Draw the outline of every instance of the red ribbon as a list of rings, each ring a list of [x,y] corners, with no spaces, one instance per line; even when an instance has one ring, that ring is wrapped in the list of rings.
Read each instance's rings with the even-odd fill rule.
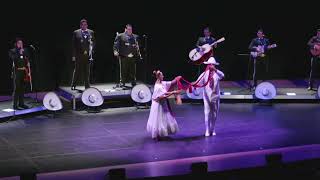
[[[180,77],[182,78],[177,80],[177,85],[179,90],[189,90],[190,93],[192,93],[192,87],[194,87],[194,89],[204,87],[213,79],[213,74],[211,74],[215,72],[211,71],[209,66],[207,66],[205,71],[203,72],[209,71],[209,76],[207,80],[203,85],[199,85],[199,83],[203,80],[205,73],[203,73],[201,77],[194,83],[192,83],[188,81],[182,77]],[[186,84],[187,82],[187,85],[183,85],[181,81],[181,80],[185,82]]]

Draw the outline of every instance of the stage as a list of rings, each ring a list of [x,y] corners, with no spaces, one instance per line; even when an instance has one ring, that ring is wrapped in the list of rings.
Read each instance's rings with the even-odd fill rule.
[[[79,180],[88,178],[103,179],[108,169],[123,167],[127,168],[127,174],[128,178],[171,175],[182,174],[190,172],[190,164],[193,162],[208,161],[210,171],[260,166],[265,165],[264,155],[275,152],[283,154],[284,161],[289,162],[320,157],[320,150],[319,120],[320,115],[318,103],[283,103],[264,105],[257,103],[221,103],[220,115],[216,125],[216,136],[210,137],[204,137],[204,124],[203,105],[199,103],[186,103],[173,107],[180,130],[177,134],[171,136],[165,140],[159,141],[152,140],[150,136],[146,131],[146,125],[150,109],[137,109],[133,107],[128,107],[104,109],[99,113],[89,113],[85,111],[79,111],[67,110],[58,112],[54,118],[43,115],[39,115],[0,124],[0,177],[13,176],[6,179],[15,179],[20,173],[35,172],[39,179],[75,179]]]
[[[319,102],[319,98],[316,89],[312,90],[307,90],[307,80],[268,80],[276,87],[277,92],[276,96],[270,102],[293,102],[297,103],[306,102]],[[98,89],[101,93],[104,99],[104,104],[101,108],[128,107],[138,105],[131,98],[131,92],[132,86],[128,85],[125,89],[121,88],[117,88],[115,83],[103,83],[99,84],[94,84],[90,86]],[[46,111],[42,103],[43,98],[47,92],[38,92],[37,94],[33,93],[26,94],[26,103],[31,109],[12,111],[12,103],[11,96],[0,96],[0,119],[6,119],[14,117],[12,116],[19,117],[28,114],[42,112]],[[244,103],[242,102],[254,103],[260,101],[254,95],[254,91],[249,88],[249,81],[221,81],[221,102],[231,102]],[[71,90],[71,87],[67,86],[61,86],[55,91],[62,100],[65,109],[82,110],[84,106],[81,100],[82,92],[85,90],[83,86],[79,86],[76,90]],[[190,99],[187,95],[185,91],[180,94],[184,102],[202,102],[202,99]],[[152,93],[153,91],[153,85],[150,84],[146,84],[149,88]],[[315,84],[320,84],[317,80]],[[137,84],[143,84],[145,83],[139,82]]]
[[[315,101],[319,100],[316,89],[311,91],[307,91],[307,80],[270,80],[266,82],[272,83],[276,87],[277,93],[274,100],[281,101],[293,101],[298,102]],[[258,99],[254,96],[254,91],[249,89],[249,81],[221,81],[220,87],[221,89],[221,102],[230,100],[236,102],[253,102]],[[130,95],[132,86],[130,84],[127,89],[115,88],[117,84],[111,83],[106,83],[102,84],[97,84],[91,85],[99,90],[106,101],[114,99],[131,99]],[[84,91],[84,87],[82,86],[77,87],[78,90],[71,90],[71,86],[60,86],[58,92],[58,94],[65,100],[71,103],[74,110],[78,109],[77,108],[77,104],[81,103],[81,91]],[[186,100],[190,99],[184,91],[181,97]],[[153,92],[153,85],[149,84],[145,84],[150,88],[151,92]],[[320,84],[318,80],[315,84]],[[143,82],[138,82],[139,85]]]
[[[22,117],[25,115],[36,113],[38,113],[46,110],[47,109],[43,106],[42,101],[44,94],[45,93],[37,93],[37,95],[34,93],[27,93],[29,94],[25,94],[25,99],[24,97],[25,104],[30,108],[26,109],[16,110],[14,112],[13,107],[12,97],[10,96],[1,96],[0,99],[0,121],[12,120],[15,118]]]

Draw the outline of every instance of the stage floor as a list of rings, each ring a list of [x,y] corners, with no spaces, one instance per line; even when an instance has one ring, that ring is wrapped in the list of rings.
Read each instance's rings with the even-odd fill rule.
[[[30,109],[15,110],[14,112],[13,107],[13,103],[11,99],[11,97],[7,98],[1,98],[5,101],[0,101],[0,121],[4,121],[9,119],[7,118],[19,117],[23,115],[40,112],[41,111],[45,111],[46,109],[42,104],[42,100],[40,100],[36,101],[34,98],[26,97],[24,99],[25,103],[29,108]]]
[[[68,170],[103,167],[105,171],[110,166],[126,166],[137,163],[164,162],[171,164],[183,163],[181,159],[194,158],[198,161],[203,157],[214,156],[220,160],[224,157],[230,157],[230,153],[245,153],[251,151],[258,153],[277,148],[286,148],[296,146],[320,144],[319,126],[320,118],[319,104],[307,104],[299,103],[263,105],[256,103],[222,103],[219,118],[216,125],[217,136],[211,137],[204,137],[203,105],[199,103],[185,103],[181,105],[173,107],[180,130],[177,134],[162,141],[154,141],[146,131],[146,125],[150,109],[138,110],[134,107],[105,109],[96,114],[83,111],[63,111],[56,114],[55,118],[41,115],[0,124],[0,177],[15,176],[23,172],[34,172],[41,173]],[[170,172],[164,169],[153,169],[152,165],[141,169],[136,165],[134,175],[129,173],[128,178],[137,177],[181,173],[187,169],[171,168]],[[215,169],[235,168],[246,165],[247,159],[242,157],[241,161],[230,161],[213,165]],[[306,155],[301,152],[291,154],[290,158],[306,158],[311,156],[319,157],[319,148],[313,148],[314,152]],[[250,165],[258,165],[265,162],[259,158]],[[305,148],[304,152],[309,152]]]

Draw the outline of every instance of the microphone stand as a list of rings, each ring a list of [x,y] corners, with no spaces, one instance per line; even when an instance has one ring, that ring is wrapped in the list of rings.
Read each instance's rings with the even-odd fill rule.
[[[144,75],[144,81],[146,84],[147,80],[147,68],[148,70],[147,66],[148,68],[147,61],[148,54],[147,51],[147,36],[145,35],[143,35],[144,39],[144,70],[145,68]]]
[[[34,67],[35,73],[32,73],[32,74],[31,78],[34,79],[32,78],[37,76],[34,74],[37,74],[37,60],[38,56],[36,48],[34,46],[30,45],[31,49],[32,47],[34,57],[34,61],[35,69]],[[36,86],[33,85],[33,87],[31,91],[34,91],[35,93],[35,102],[30,102],[33,103],[39,103],[37,93]],[[33,82],[36,82],[34,81],[30,83],[33,84]],[[30,69],[30,73],[31,75],[31,71]],[[38,80],[36,77],[36,81]]]

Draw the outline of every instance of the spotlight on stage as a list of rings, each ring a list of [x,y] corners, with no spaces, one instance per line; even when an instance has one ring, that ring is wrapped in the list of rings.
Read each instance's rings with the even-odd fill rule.
[[[133,101],[137,103],[137,108],[143,108],[138,104],[145,104],[144,108],[148,108],[147,103],[151,101],[152,95],[151,91],[149,87],[143,84],[139,84],[139,85],[134,86],[131,91],[131,97]]]
[[[259,99],[265,100],[269,100],[274,98],[276,95],[276,89],[274,85],[269,82],[263,82],[261,83],[256,87],[255,92],[255,97]]]
[[[87,89],[82,93],[81,99],[84,104],[89,107],[92,107],[87,109],[88,112],[96,112],[94,113],[101,111],[97,108],[102,105],[104,101],[103,97],[100,91],[97,89],[93,87],[91,87]]]
[[[47,110],[55,112],[62,109],[63,107],[62,103],[59,97],[58,96],[55,92],[49,92],[44,96],[43,100],[43,104],[44,106]]]
[[[192,92],[189,92],[189,90],[186,90],[188,98],[193,99],[202,99],[203,97],[203,88],[196,88],[195,90],[193,86],[192,88]]]

